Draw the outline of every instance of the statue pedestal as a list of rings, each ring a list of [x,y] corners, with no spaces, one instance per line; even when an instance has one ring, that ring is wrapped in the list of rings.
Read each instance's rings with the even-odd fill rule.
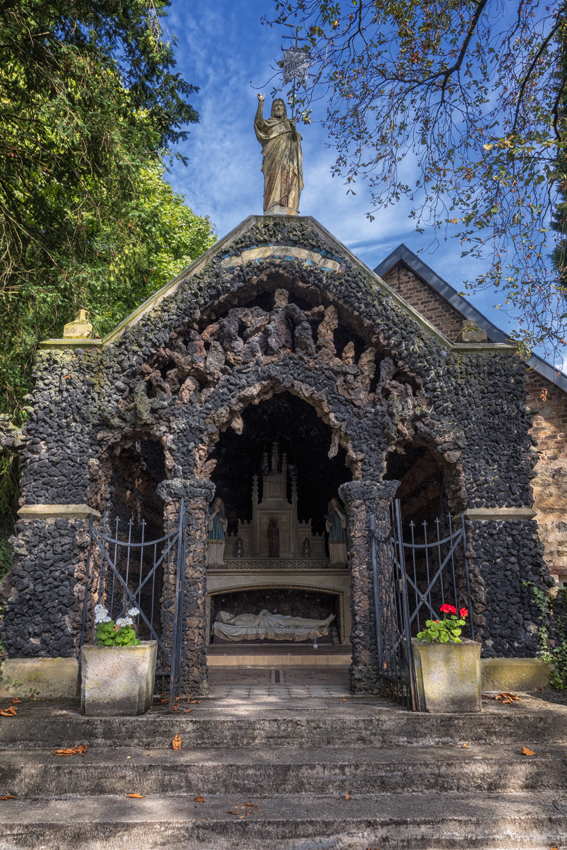
[[[300,215],[300,211],[290,207],[285,207],[278,204],[273,204],[269,209],[265,211],[264,215],[287,215],[296,216]]]
[[[213,566],[222,566],[224,563],[224,557],[225,541],[208,541],[208,555],[207,564]]]
[[[339,564],[344,565],[348,564],[346,542],[329,542],[329,553],[330,557],[329,559],[331,564]]]

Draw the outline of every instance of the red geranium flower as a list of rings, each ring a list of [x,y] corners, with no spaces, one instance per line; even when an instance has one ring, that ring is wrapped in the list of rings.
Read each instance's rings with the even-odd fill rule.
[[[456,607],[452,605],[446,604],[444,604],[440,609],[441,613],[445,613],[454,614],[456,615],[457,611]]]
[[[463,607],[463,608],[460,609],[459,612],[460,617],[464,618],[468,616],[469,612],[468,613],[468,609]]]

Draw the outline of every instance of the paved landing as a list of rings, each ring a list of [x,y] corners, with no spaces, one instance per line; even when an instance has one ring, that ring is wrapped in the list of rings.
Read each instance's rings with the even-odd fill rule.
[[[273,700],[327,698],[350,698],[348,669],[323,669],[315,667],[281,668],[270,667],[262,668],[254,666],[225,667],[214,667],[209,670],[210,697],[216,699]]]

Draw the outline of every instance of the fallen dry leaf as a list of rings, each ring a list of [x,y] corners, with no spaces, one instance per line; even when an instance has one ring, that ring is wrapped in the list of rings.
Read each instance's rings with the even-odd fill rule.
[[[190,703],[193,704],[199,704],[200,702],[200,700],[198,699],[197,699],[190,700]]]
[[[11,704],[14,705],[18,704],[22,701],[19,698],[15,697],[13,699],[12,697]]]
[[[195,802],[200,802],[198,803],[205,802],[205,798],[204,798],[201,796],[197,796],[194,798]]]
[[[465,743],[461,746],[463,746],[463,748],[468,748],[468,744]]]
[[[227,811],[228,814],[234,815],[238,814],[234,811]]]
[[[352,791],[353,790],[349,790],[345,796],[345,800],[349,800],[351,799]]]
[[[181,738],[176,734],[173,739],[172,742],[172,749],[176,750],[180,750],[181,748]]]
[[[527,756],[532,756],[537,754],[533,751],[525,747],[523,747],[522,750],[522,754],[526,755]]]
[[[183,713],[189,713],[193,710],[189,709],[187,709],[183,711],[185,712]]]
[[[72,756],[77,754],[81,754],[86,753],[88,749],[87,745],[79,745],[78,747],[74,747],[55,750],[52,754],[56,756]]]
[[[135,793],[125,795],[129,798],[133,798],[140,799],[145,798],[145,795],[142,795]]]
[[[257,808],[257,804],[254,804],[247,802],[246,801],[245,806]]]
[[[15,795],[5,795],[0,797],[0,801],[4,800],[15,799],[16,799]]]
[[[8,717],[13,716],[17,716],[17,708],[14,706],[10,706],[10,707],[0,710],[0,715],[3,716]]]

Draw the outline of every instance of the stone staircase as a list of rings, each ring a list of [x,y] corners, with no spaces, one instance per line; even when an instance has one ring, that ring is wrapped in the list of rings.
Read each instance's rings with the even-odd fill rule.
[[[13,795],[17,798],[0,801],[0,849],[31,848],[35,850],[158,850],[391,850],[456,850],[460,848],[548,850],[567,847],[567,708],[529,697],[506,707],[489,700],[482,714],[462,716],[414,714],[372,698],[273,700],[204,700],[169,715],[161,705],[139,718],[85,718],[74,703],[24,702],[15,718],[0,718],[0,796]],[[87,744],[87,753],[66,757],[53,756],[53,749]],[[175,734],[181,738],[181,751],[170,747]],[[532,757],[522,754],[523,746],[535,752]]]

